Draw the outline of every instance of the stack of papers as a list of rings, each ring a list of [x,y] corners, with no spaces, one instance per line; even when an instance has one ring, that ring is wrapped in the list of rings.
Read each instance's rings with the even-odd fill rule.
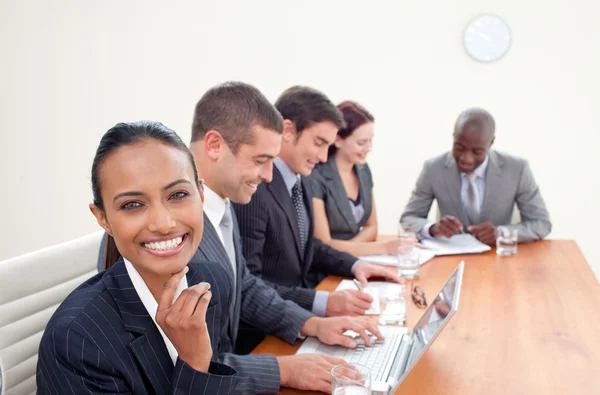
[[[368,256],[359,257],[360,260],[367,262],[385,266],[398,266],[398,260],[397,256],[387,255],[372,255]],[[419,249],[415,247],[419,252],[419,263],[422,265],[433,258],[437,254],[431,250]]]
[[[469,234],[458,234],[448,238],[421,239],[420,243],[424,248],[414,248],[419,250],[419,259],[421,266],[436,256],[447,255],[472,254],[481,253],[491,250],[491,247],[482,243],[473,236]],[[387,255],[371,255],[359,257],[359,259],[367,262],[385,266],[396,266],[398,262],[397,256]]]
[[[482,253],[491,250],[491,247],[482,243],[473,236],[469,234],[458,234],[448,238],[422,239],[421,244],[436,255],[448,255],[467,254]]]

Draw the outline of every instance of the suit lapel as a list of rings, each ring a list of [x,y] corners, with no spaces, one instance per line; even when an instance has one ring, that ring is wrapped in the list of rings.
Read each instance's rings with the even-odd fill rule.
[[[275,200],[285,213],[288,222],[294,236],[298,257],[299,255],[301,261],[304,261],[301,252],[299,229],[296,217],[295,210],[293,203],[282,176],[278,169],[274,166],[273,171],[273,178],[271,182],[267,184],[267,190],[274,196]],[[305,189],[306,184],[305,182],[303,185]]]
[[[202,260],[219,263],[226,269],[231,284],[234,284],[234,275],[233,270],[229,262],[230,260],[226,251],[213,225],[206,214],[204,212],[204,230],[202,239],[198,251],[200,254]]]
[[[451,154],[447,154],[446,161],[446,170],[444,176],[444,182],[447,189],[447,194],[453,208],[452,212],[458,213],[458,217],[463,224],[467,224],[469,222],[463,208],[461,197],[461,185],[460,172],[459,172],[454,159]]]
[[[232,347],[235,348],[239,326],[242,295],[241,294],[243,286],[243,276],[244,270],[246,270],[241,241],[241,237],[235,212],[232,207],[233,233],[233,238],[236,257],[237,273],[235,292],[235,301],[232,303],[230,323],[231,327],[231,331]]]
[[[228,276],[228,280],[230,284],[234,284],[234,275],[233,270],[230,264],[230,260],[224,247],[214,227],[205,213],[204,215],[204,230],[202,240],[194,258],[211,262],[217,263],[224,267]],[[235,308],[238,304],[237,301],[241,294],[241,271],[239,263],[237,267],[238,277],[237,275],[238,282],[233,290],[235,293],[234,297],[229,307],[229,335],[234,345],[237,332],[237,321]],[[239,257],[242,252],[236,241],[236,231],[239,239],[239,230],[237,227],[237,220],[234,223],[234,239],[236,254],[236,260],[239,262]]]
[[[366,182],[365,165],[360,165],[356,167],[356,172],[360,187],[360,192],[362,195],[362,202],[365,213],[370,213],[372,208],[372,197],[367,188]],[[353,231],[358,233],[358,228],[364,224],[368,220],[369,216],[363,216],[363,218],[356,226],[357,228]]]
[[[126,330],[130,332],[134,338],[128,346],[133,353],[141,369],[157,394],[170,394],[172,390],[171,385],[171,380],[174,367],[162,337],[155,324],[142,303],[133,285],[127,272],[122,257],[118,262],[110,268],[104,280],[107,289],[117,304]]]
[[[350,228],[356,233],[358,230],[358,225],[351,210],[349,203],[349,199],[342,181],[333,156],[323,165],[322,164],[321,173],[323,177],[327,182],[327,186],[331,185],[330,191],[332,192],[334,202],[340,212]],[[357,176],[359,179],[359,184],[362,190],[364,190],[364,185],[360,182],[357,171]]]
[[[233,239],[235,251],[236,259],[236,267],[238,275],[236,279],[236,290],[241,290],[242,284],[242,274],[244,269],[245,264],[243,260],[243,251],[241,241],[241,236],[237,219],[237,217],[233,208],[231,208],[232,212],[233,230]]]
[[[311,184],[306,177],[301,177],[301,181],[303,193],[303,200],[305,205],[307,209],[308,220],[310,225],[309,226],[307,237],[307,242],[304,251],[304,258],[303,263],[312,261],[312,250],[313,246],[314,234],[314,219],[312,197],[313,196]],[[309,266],[305,264],[304,267],[305,273]]]
[[[487,214],[493,211],[495,197],[502,193],[500,179],[501,181],[503,163],[494,151],[489,152],[489,160],[486,172],[484,196],[480,213],[481,223],[489,219],[489,215]]]

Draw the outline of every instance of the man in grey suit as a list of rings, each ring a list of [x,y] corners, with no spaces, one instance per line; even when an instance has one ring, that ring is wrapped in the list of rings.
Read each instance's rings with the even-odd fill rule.
[[[471,107],[460,114],[455,124],[452,151],[426,161],[411,197],[399,222],[409,224],[422,238],[447,237],[466,231],[471,233],[484,244],[493,245],[496,240],[496,227],[500,225],[508,225],[517,229],[519,242],[527,242],[544,238],[551,232],[550,218],[543,199],[527,161],[507,154],[491,150],[495,135],[495,120],[486,110]],[[437,202],[442,217],[436,224],[426,220],[434,198]],[[520,211],[521,223],[510,225],[515,203]]]
[[[195,258],[222,263],[234,288],[227,338],[222,339],[219,358],[238,372],[240,381],[235,390],[240,393],[275,393],[282,386],[327,392],[331,390],[330,369],[344,360],[315,354],[278,357],[271,355],[236,355],[231,353],[237,343],[240,320],[293,344],[304,336],[318,337],[322,342],[356,347],[354,340],[342,335],[348,328],[358,332],[370,344],[366,329],[381,337],[376,325],[364,317],[353,318],[347,317],[319,318],[291,301],[283,300],[276,291],[248,271],[242,251],[240,233],[231,203],[248,203],[261,181],[271,182],[274,160],[280,149],[283,120],[277,110],[256,88],[242,83],[230,82],[216,86],[205,93],[196,106],[193,123],[191,150],[194,155],[199,174],[205,183],[204,221],[205,227],[203,237]]]

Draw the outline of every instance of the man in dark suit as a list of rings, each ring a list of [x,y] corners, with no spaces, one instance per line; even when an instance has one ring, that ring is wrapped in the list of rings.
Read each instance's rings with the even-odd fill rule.
[[[322,292],[312,289],[326,274],[333,274],[357,278],[365,285],[368,278],[381,277],[402,283],[397,275],[384,268],[359,261],[354,257],[331,248],[314,237],[311,186],[308,177],[317,163],[326,161],[328,148],[334,141],[339,128],[345,124],[339,111],[323,93],[307,87],[292,87],[282,94],[275,105],[284,119],[281,149],[278,157],[274,161],[273,178],[271,183],[258,185],[257,191],[250,204],[234,204],[240,226],[247,265],[251,272],[261,277],[275,288],[283,297],[294,301],[317,315],[328,316],[364,314],[372,300],[368,294],[357,291]]]
[[[93,277],[73,291],[59,307],[50,320],[42,338],[38,356],[37,379],[38,394],[56,395],[71,394],[105,394],[109,393],[130,394],[231,394],[238,378],[232,368],[215,362],[211,363],[207,373],[195,369],[167,348],[162,335],[146,307],[122,257],[110,269]],[[211,336],[211,348],[216,351],[219,343],[219,334],[227,321],[227,303],[232,286],[227,282],[225,271],[217,264],[199,261],[188,264],[187,283],[191,287],[205,281],[212,285],[213,296],[206,310],[206,325]],[[165,291],[170,290],[172,299],[179,278],[174,277],[165,284]]]
[[[237,220],[230,202],[245,204],[249,202],[258,185],[271,180],[273,161],[280,149],[283,121],[277,111],[257,89],[244,83],[231,82],[216,86],[205,93],[196,106],[193,123],[191,149],[194,155],[200,177],[205,180],[204,234],[195,258],[218,262],[225,268],[234,289],[229,318],[228,337],[221,340],[220,359],[239,373],[240,381],[235,390],[244,393],[276,393],[281,386],[328,392],[331,387],[330,369],[344,360],[317,355],[296,355],[281,357],[270,355],[236,355],[232,353],[238,343],[244,342],[244,332],[239,330],[241,320],[267,333],[274,335],[292,344],[303,336],[315,336],[325,343],[354,346],[353,340],[341,334],[350,328],[366,337],[365,329],[378,332],[374,324],[363,317],[351,318],[347,317],[323,318],[317,317],[293,302],[282,299],[276,291],[248,271],[243,253]]]
[[[467,230],[485,244],[494,245],[496,240],[495,228],[500,225],[507,225],[518,230],[518,242],[527,242],[544,238],[551,232],[551,221],[543,199],[532,172],[526,160],[491,149],[495,136],[495,120],[486,110],[471,107],[460,114],[455,124],[452,150],[426,162],[418,179],[414,190],[400,221],[409,225],[423,238],[448,237]],[[438,202],[441,218],[436,224],[426,220],[434,198]],[[518,208],[521,219],[519,224],[511,224],[515,204]]]

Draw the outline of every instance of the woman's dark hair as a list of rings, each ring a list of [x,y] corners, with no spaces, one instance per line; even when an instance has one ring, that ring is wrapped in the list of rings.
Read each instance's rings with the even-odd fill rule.
[[[370,122],[374,122],[374,116],[359,104],[353,101],[344,101],[337,106],[337,109],[342,113],[345,124],[345,127],[339,129],[338,135],[341,139],[345,139],[351,135],[356,129],[365,124]],[[328,155],[330,156],[336,153],[337,148],[334,144],[330,145]]]
[[[178,149],[186,153],[193,168],[196,185],[199,187],[200,183],[193,156],[188,148],[174,131],[168,128],[161,123],[149,121],[140,121],[131,123],[119,123],[107,131],[102,138],[96,152],[92,166],[91,177],[93,197],[93,203],[100,210],[104,212],[104,206],[101,193],[100,169],[103,163],[107,160],[109,156],[122,147],[130,145],[147,140],[155,140]],[[109,235],[107,235],[104,256],[104,268],[107,269],[115,263],[121,255],[116,246],[114,239]]]

